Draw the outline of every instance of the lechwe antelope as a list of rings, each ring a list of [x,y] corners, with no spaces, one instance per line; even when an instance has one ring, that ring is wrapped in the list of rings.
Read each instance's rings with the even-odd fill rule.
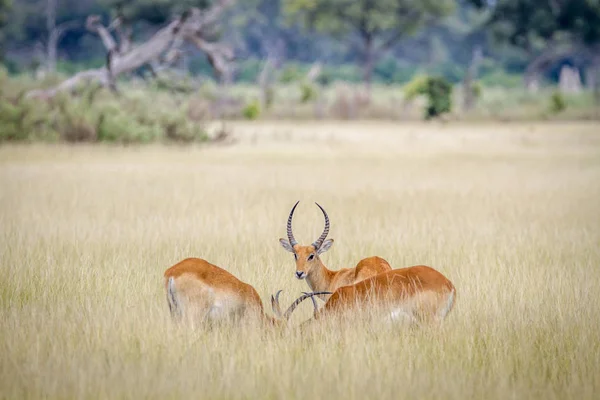
[[[446,317],[453,307],[455,298],[455,287],[443,274],[428,266],[420,265],[407,268],[392,270],[369,278],[355,284],[338,288],[329,298],[321,309],[315,312],[314,319],[318,319],[336,314],[353,313],[360,311],[365,311],[373,315],[383,315],[392,320],[398,320],[414,323],[440,322]],[[288,317],[301,301],[312,296],[306,294],[292,304],[286,312]],[[279,292],[272,300],[273,312],[277,315],[281,315],[278,298]]]
[[[186,317],[195,322],[209,323],[223,321],[235,321],[245,317],[254,317],[270,324],[287,321],[296,305],[281,315],[281,319],[276,319],[265,314],[262,301],[256,290],[250,285],[241,281],[229,272],[202,259],[196,258],[188,258],[167,269],[164,274],[169,308],[174,317]]]
[[[378,274],[392,270],[390,266],[386,260],[376,256],[363,259],[353,268],[348,268],[335,271],[330,270],[324,265],[319,256],[331,248],[334,239],[326,239],[330,228],[329,218],[325,210],[317,203],[325,218],[325,225],[324,230],[320,237],[310,245],[306,246],[300,245],[294,237],[292,229],[292,221],[294,212],[299,202],[299,200],[292,208],[287,221],[287,232],[288,240],[278,239],[284,249],[294,254],[296,265],[295,277],[299,279],[305,279],[311,290],[321,292],[333,292],[341,286],[351,285]],[[326,296],[319,296],[325,299]]]

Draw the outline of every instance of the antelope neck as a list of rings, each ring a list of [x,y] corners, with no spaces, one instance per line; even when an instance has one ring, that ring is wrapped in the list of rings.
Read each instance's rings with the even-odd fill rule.
[[[306,279],[307,283],[312,291],[328,291],[335,272],[329,270],[318,258],[319,267],[315,271],[314,269],[307,275]]]

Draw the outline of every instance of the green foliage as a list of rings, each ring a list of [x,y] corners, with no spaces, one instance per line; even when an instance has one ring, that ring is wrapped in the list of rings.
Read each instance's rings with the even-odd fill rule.
[[[176,13],[180,13],[192,7],[205,8],[211,4],[212,0],[138,0],[134,1],[126,0],[101,0],[101,3],[120,14],[127,21],[132,21],[143,20],[152,24],[161,24],[166,22],[170,16]]]
[[[12,7],[12,0],[0,0],[0,62],[3,58],[3,53],[5,37],[4,30],[5,26],[9,20],[9,13]]]
[[[560,91],[556,91],[551,94],[550,101],[549,110],[551,114],[558,114],[564,111],[567,107],[566,101],[565,101],[564,97]]]
[[[600,43],[600,7],[597,1],[583,0],[571,0],[563,2],[558,2],[551,0],[501,0],[493,2],[486,2],[478,0],[471,0],[477,7],[486,7],[490,9],[487,25],[491,30],[496,39],[502,42],[506,42],[529,51],[537,47],[543,47],[546,41],[557,38],[562,35],[567,34],[574,43],[584,43],[588,45],[594,45]]]
[[[483,88],[483,87],[479,81],[476,81],[471,83],[471,90],[474,97],[476,99],[480,98],[482,96]]]
[[[289,83],[296,82],[302,79],[303,75],[299,68],[297,64],[293,63],[290,63],[284,67],[281,73],[280,78],[281,83]]]
[[[452,84],[442,77],[429,77],[427,84],[426,94],[428,98],[428,104],[425,113],[425,119],[431,119],[442,115],[442,114],[450,112],[452,107]]]
[[[500,69],[493,69],[495,70],[490,70],[486,73],[481,75],[481,83],[487,86],[497,86],[507,88],[519,88],[523,86],[523,79],[521,75],[517,74],[511,74],[504,71]]]
[[[404,86],[404,94],[407,101],[412,100],[421,95],[426,95],[428,102],[425,109],[424,118],[429,119],[434,118],[451,111],[452,105],[452,85],[449,81],[442,77],[435,77],[419,74],[414,77],[408,84]]]
[[[201,142],[208,139],[206,132],[202,125],[199,124],[195,121],[190,120],[183,112],[178,112],[161,115],[161,125],[165,131],[165,135],[168,140],[187,143],[192,142]]]
[[[202,142],[208,139],[200,114],[188,115],[189,105],[165,100],[156,101],[160,94],[134,92],[116,97],[96,85],[76,91],[75,95],[60,94],[46,102],[26,99],[22,95],[12,99],[0,93],[0,141],[31,141],[35,140],[77,142],[138,143],[147,143],[161,140],[183,142]],[[0,84],[4,81],[2,70],[0,70]]]
[[[342,65],[326,66],[322,69],[321,73],[317,79],[317,82],[322,85],[328,85],[335,81],[354,82],[352,83],[360,82],[362,79],[361,74],[358,68],[355,65],[343,64]]]
[[[403,87],[404,97],[408,101],[410,101],[421,95],[426,94],[429,77],[423,74],[417,74]]]
[[[1,64],[0,65],[0,96],[4,95],[3,94],[3,89],[7,80],[8,80],[8,69],[6,68]]]
[[[284,10],[289,17],[298,18],[307,25],[321,31],[336,34],[345,34],[357,29],[359,34],[382,35],[394,34],[398,35],[414,33],[427,19],[448,14],[454,7],[454,2],[447,0],[426,0],[418,2],[407,0],[385,0],[366,2],[359,2],[343,0],[283,0]],[[405,12],[408,8],[412,12]]]
[[[313,101],[317,98],[318,92],[316,87],[312,84],[308,82],[303,82],[300,86],[301,95],[300,100],[302,104],[307,103]]]
[[[275,98],[275,89],[271,84],[264,89],[264,100],[265,106],[267,109],[271,108],[274,102]]]
[[[402,38],[414,35],[426,22],[449,14],[454,8],[455,0],[424,0],[416,2],[411,0],[352,1],[342,0],[283,0],[284,10],[291,19],[298,20],[306,26],[317,29],[319,31],[347,38],[351,35],[359,37],[364,47],[362,58],[363,66],[370,80],[371,60],[377,60],[378,55],[389,49]]]
[[[261,111],[260,102],[255,99],[251,101],[243,108],[242,113],[245,118],[249,120],[253,120],[257,119],[260,115]]]

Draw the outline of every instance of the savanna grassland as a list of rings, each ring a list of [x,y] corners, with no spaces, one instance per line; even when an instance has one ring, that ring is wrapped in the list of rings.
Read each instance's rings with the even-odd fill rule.
[[[117,147],[94,145],[5,145],[0,153],[0,397],[14,399],[36,398],[377,399],[419,398],[476,399],[593,399],[600,389],[600,129],[592,123],[501,124],[283,123],[239,123],[228,126],[240,140],[228,147],[173,146]],[[283,288],[282,303],[289,303],[308,287],[293,277],[293,257],[279,246],[289,211],[296,200],[301,200],[293,223],[297,240],[310,244],[322,230],[322,215],[313,202],[320,202],[330,215],[335,246],[321,258],[332,269],[353,266],[363,257],[379,254],[397,268],[423,263],[441,270],[458,288],[455,307],[441,328],[411,328],[353,321],[342,326],[324,323],[302,331],[293,328],[312,314],[309,300],[293,316],[290,330],[269,330],[252,323],[206,330],[174,325],[169,316],[162,279],[164,269],[188,256],[202,257],[226,269],[257,288],[270,314],[269,295]]]

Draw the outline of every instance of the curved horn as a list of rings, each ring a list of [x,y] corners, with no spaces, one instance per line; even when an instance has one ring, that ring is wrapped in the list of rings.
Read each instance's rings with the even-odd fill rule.
[[[292,228],[292,220],[294,212],[299,202],[298,200],[295,205],[293,207],[289,215],[287,223],[287,234],[289,242],[292,247],[298,244],[293,235]]]
[[[314,310],[313,315],[317,315],[316,314],[318,310],[317,301],[316,301],[314,296],[311,296],[310,298],[313,304]],[[303,292],[304,294],[308,294],[309,293]]]
[[[323,212],[325,220],[325,225],[324,230],[320,237],[311,245],[316,248],[315,249],[315,250],[319,250],[319,249],[323,243],[323,242],[326,238],[329,232],[330,224],[328,216],[325,210],[317,203],[315,203],[321,210]]]
[[[303,301],[308,298],[312,298],[314,296],[328,294],[333,294],[332,292],[328,292],[324,291],[325,292],[319,292],[307,293],[303,292],[304,294],[297,299],[297,300],[293,302],[283,315],[284,320],[288,320],[291,315],[298,305]],[[315,302],[312,303],[315,304]]]
[[[276,317],[281,319],[282,318],[282,314],[281,309],[279,303],[279,296],[282,291],[283,290],[279,290],[275,295],[276,296],[271,295],[271,300],[272,310]]]

